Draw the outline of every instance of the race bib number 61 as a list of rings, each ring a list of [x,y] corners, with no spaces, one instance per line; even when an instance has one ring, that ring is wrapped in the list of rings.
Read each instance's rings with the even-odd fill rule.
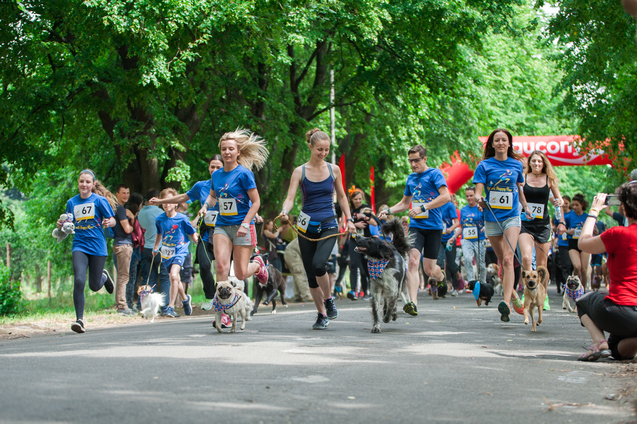
[[[513,205],[513,192],[508,192],[490,191],[489,196],[489,203],[492,209],[498,209],[511,210]]]

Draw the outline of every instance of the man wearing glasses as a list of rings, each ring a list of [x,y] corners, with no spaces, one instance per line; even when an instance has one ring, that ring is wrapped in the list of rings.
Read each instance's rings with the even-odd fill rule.
[[[433,287],[437,287],[437,283],[445,280],[445,274],[436,263],[441,242],[443,226],[442,214],[439,208],[451,200],[445,178],[439,169],[427,167],[426,149],[419,144],[409,150],[409,162],[413,173],[408,176],[403,198],[400,202],[390,208],[380,212],[379,218],[384,219],[387,214],[395,214],[409,210],[410,221],[409,228],[409,234],[414,243],[409,254],[408,273],[408,287],[410,302],[404,306],[403,310],[413,316],[417,315],[417,297],[419,281],[418,270],[420,261],[422,256],[424,272],[429,276],[429,284]]]

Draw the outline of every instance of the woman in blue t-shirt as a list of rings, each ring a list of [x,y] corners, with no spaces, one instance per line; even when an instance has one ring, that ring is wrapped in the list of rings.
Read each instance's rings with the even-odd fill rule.
[[[522,186],[524,182],[523,167],[520,157],[513,149],[513,139],[509,131],[505,129],[496,129],[489,136],[484,148],[483,159],[476,169],[473,181],[476,187],[475,195],[477,199],[481,199],[479,204],[484,213],[485,231],[501,264],[503,277],[504,299],[498,306],[498,310],[501,314],[501,320],[505,322],[509,321],[511,301],[516,312],[522,315],[524,310],[522,302],[514,291],[514,250],[517,246],[521,224],[519,206],[522,205],[524,211],[530,219],[532,215],[523,193]],[[486,197],[481,196],[484,188]]]
[[[263,139],[250,131],[243,129],[224,134],[220,139],[219,146],[225,167],[213,172],[211,179],[211,191],[199,214],[204,215],[210,206],[218,204],[219,210],[213,239],[217,281],[224,281],[228,279],[232,257],[234,262],[234,273],[236,278],[243,280],[255,274],[260,283],[266,284],[268,279],[267,267],[258,255],[250,262],[251,251],[257,244],[257,238],[253,220],[260,206],[260,199],[252,169],[260,169],[267,160],[268,152]]]
[[[568,241],[569,257],[573,267],[573,274],[579,276],[583,287],[587,289],[587,269],[589,262],[590,254],[579,249],[578,244],[582,229],[588,215],[585,211],[588,207],[588,203],[582,194],[577,194],[573,196],[571,206],[572,210],[564,216]]]
[[[330,149],[330,138],[326,133],[316,128],[307,132],[306,138],[311,154],[310,160],[294,170],[290,182],[288,193],[280,214],[283,219],[288,219],[288,211],[292,208],[297,190],[300,185],[303,195],[303,205],[297,220],[298,231],[304,236],[299,236],[299,246],[310,289],[318,314],[317,320],[312,328],[318,330],[323,330],[329,325],[329,321],[339,316],[331,293],[329,277],[327,273],[328,262],[338,237],[332,237],[322,240],[316,240],[338,234],[338,219],[333,203],[334,192],[342,211],[346,215],[348,228],[351,234],[356,232],[342,183],[340,168],[325,161]]]
[[[212,262],[215,258],[214,254],[213,239],[214,230],[218,214],[218,208],[216,204],[205,213],[200,228],[201,242],[197,244],[196,251],[196,258],[195,263],[200,263],[200,275],[202,280],[205,299],[200,308],[205,311],[213,309],[213,299],[216,292],[215,282],[212,271]],[[148,201],[152,205],[157,205],[169,203],[179,204],[189,201],[199,201],[202,207],[211,191],[211,178],[206,180],[198,181],[187,193],[169,197],[163,199],[153,198]],[[223,167],[223,163],[221,155],[215,154],[208,161],[208,168],[211,177],[213,172]]]
[[[68,200],[66,207],[66,214],[70,216],[68,220],[57,220],[57,227],[61,229],[64,223],[72,221],[75,226],[75,231],[72,250],[72,259],[74,275],[74,285],[73,298],[76,314],[76,322],[72,324],[71,329],[76,333],[85,333],[83,318],[85,299],[84,292],[87,276],[87,269],[89,274],[89,288],[96,292],[104,286],[108,293],[112,295],[114,287],[112,279],[104,267],[107,257],[106,239],[103,232],[103,227],[114,227],[116,223],[112,206],[106,198],[94,192],[109,193],[96,179],[93,171],[86,169],[81,171],[78,180],[79,194]]]

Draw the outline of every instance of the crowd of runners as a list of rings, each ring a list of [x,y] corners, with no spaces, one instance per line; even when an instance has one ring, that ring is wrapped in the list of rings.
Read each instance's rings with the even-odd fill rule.
[[[354,250],[353,236],[358,235],[385,237],[379,230],[383,223],[398,214],[413,245],[408,257],[407,284],[409,299],[402,308],[406,314],[418,315],[418,292],[424,290],[436,300],[469,292],[468,285],[487,281],[487,265],[496,264],[504,295],[497,308],[502,321],[509,322],[513,311],[522,315],[520,271],[546,266],[559,294],[568,275],[577,275],[589,293],[577,302],[579,318],[595,342],[580,360],[594,360],[611,355],[617,359],[632,358],[637,352],[637,225],[637,181],[628,182],[617,189],[618,211],[611,210],[605,194],[596,195],[590,207],[584,194],[562,195],[556,175],[546,154],[535,150],[525,160],[513,150],[513,136],[505,129],[494,130],[489,136],[471,184],[460,191],[467,205],[460,208],[457,197],[449,192],[443,172],[427,165],[427,150],[418,144],[409,150],[407,159],[413,172],[408,176],[401,202],[379,206],[377,215],[365,201],[365,192],[354,187],[345,193],[339,168],[325,161],[330,151],[330,137],[316,128],[305,135],[311,158],[293,171],[287,195],[276,218],[263,220],[258,214],[261,203],[253,172],[263,167],[269,155],[264,140],[250,131],[239,130],[222,135],[218,146],[221,153],[208,160],[211,178],[196,183],[187,193],[179,194],[173,189],[149,190],[145,199],[122,185],[112,195],[88,168],[79,172],[78,195],[68,200],[66,209],[76,227],[72,252],[76,321],[71,328],[78,333],[84,332],[84,290],[88,274],[89,287],[96,292],[103,287],[115,296],[118,313],[132,316],[140,308],[134,287],[147,283],[167,296],[162,316],[179,317],[174,306],[181,304],[185,316],[192,313],[192,298],[186,293],[192,278],[193,257],[199,268],[205,299],[200,309],[212,310],[215,298],[215,281],[226,281],[231,274],[241,281],[253,276],[261,283],[268,281],[268,269],[261,255],[253,254],[259,244],[273,266],[294,276],[295,299],[315,302],[317,316],[313,329],[325,329],[338,315],[334,297],[345,294],[350,300],[369,299],[371,280],[364,256]],[[115,282],[106,270],[107,237],[113,237],[113,258],[118,272]],[[596,218],[603,211],[619,223],[608,229]],[[302,194],[302,206],[297,217],[290,216],[299,187]],[[200,211],[191,221],[187,215],[188,202],[200,202]],[[591,290],[605,287],[607,295]],[[551,202],[555,211],[553,218],[549,213]],[[349,265],[349,288],[345,277]]]

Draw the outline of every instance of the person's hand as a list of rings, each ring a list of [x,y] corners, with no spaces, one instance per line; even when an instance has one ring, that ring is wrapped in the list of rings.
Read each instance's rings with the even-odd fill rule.
[[[347,229],[350,234],[356,233],[356,226],[351,221],[347,221]]]
[[[378,218],[381,220],[385,220],[389,214],[389,209],[385,209],[381,211],[380,211],[378,215]]]
[[[564,224],[560,223],[558,226],[558,235],[560,235],[560,236],[565,232],[567,231],[566,226]]]
[[[477,203],[478,208],[481,212],[485,209],[487,208],[486,201],[485,203],[485,198],[482,196],[481,196]]]
[[[153,249],[152,254],[154,258],[159,252],[159,250],[157,250]]]
[[[125,210],[126,214],[126,215],[129,220],[133,220],[135,219],[135,215],[128,209]]]
[[[281,219],[282,225],[282,226],[286,224],[283,223],[289,221],[288,211],[282,210],[279,214],[279,218]]]
[[[355,226],[355,228],[362,229],[364,229],[368,227],[368,224],[364,222],[358,222],[354,224]]]
[[[193,240],[195,244],[198,244],[199,242],[199,235],[198,233],[194,233],[192,237],[193,237]]]
[[[415,209],[414,208],[410,209],[409,214],[410,217],[413,218],[414,218],[420,214],[423,213],[422,209],[419,207]]]
[[[244,226],[239,226],[239,229],[237,230],[236,237],[238,238],[242,238],[246,236],[248,231],[249,230],[243,227]]]
[[[258,214],[256,214],[254,218],[255,219],[255,223],[258,224],[264,223],[263,222],[263,218]]]
[[[116,221],[114,217],[109,217],[111,218],[104,219],[102,222],[103,226],[106,227],[115,227],[116,225]]]
[[[157,201],[161,200],[157,197],[152,197],[152,198],[148,200],[148,202],[150,205],[154,205],[156,206],[160,203]]]
[[[555,198],[553,199],[553,203],[555,207],[562,207],[563,205],[563,200],[560,196],[559,198]]]
[[[606,207],[605,203],[607,196],[607,194],[603,193],[599,193],[594,197],[591,208],[590,207],[589,213],[593,213],[594,214],[599,215],[599,212]]]

